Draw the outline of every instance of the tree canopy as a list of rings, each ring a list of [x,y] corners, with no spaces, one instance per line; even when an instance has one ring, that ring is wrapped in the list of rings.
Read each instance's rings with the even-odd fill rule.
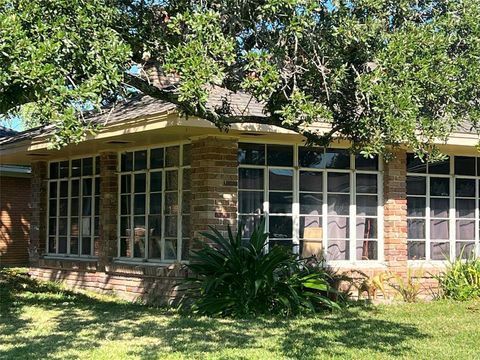
[[[387,154],[392,145],[405,144],[420,155],[428,153],[434,156],[439,152],[434,142],[445,141],[460,124],[467,123],[477,130],[480,107],[480,2],[473,0],[169,0],[0,0],[0,113],[7,117],[21,115],[37,124],[53,123],[56,127],[54,142],[57,146],[81,140],[87,130],[96,130],[81,115],[84,108],[97,108],[129,95],[134,89],[150,96],[175,103],[184,114],[203,117],[223,129],[240,122],[271,124],[295,131],[305,136],[309,143],[327,146],[335,137],[351,141],[353,148],[367,154]],[[233,91],[244,91],[265,105],[265,116],[240,115],[230,111],[228,104],[217,109],[205,107],[210,85],[220,86]],[[154,87],[138,70],[154,64],[167,74],[178,76],[178,84],[165,88]],[[331,132],[318,134],[311,125],[319,120],[331,124]]]

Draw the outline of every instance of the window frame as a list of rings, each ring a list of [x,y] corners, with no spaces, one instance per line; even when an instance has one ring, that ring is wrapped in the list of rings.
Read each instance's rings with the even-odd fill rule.
[[[261,214],[245,213],[238,211],[237,220],[240,221],[242,216],[259,216],[265,218],[265,231],[269,233],[269,192],[268,175],[270,169],[293,169],[293,182],[292,225],[292,240],[294,251],[299,254],[302,239],[300,237],[300,218],[308,215],[300,213],[300,193],[319,193],[314,191],[300,191],[300,172],[322,172],[322,212],[321,216],[322,224],[322,239],[317,241],[322,242],[323,254],[326,258],[328,246],[328,173],[346,173],[350,175],[349,179],[350,190],[348,194],[350,199],[349,210],[349,215],[343,216],[348,218],[349,232],[349,260],[325,260],[330,265],[356,265],[368,267],[384,262],[384,241],[383,180],[384,171],[382,158],[378,156],[378,170],[365,170],[355,169],[355,155],[350,153],[350,167],[346,169],[323,168],[301,167],[299,163],[299,149],[305,145],[301,143],[267,142],[254,139],[240,138],[239,145],[243,143],[264,145],[266,150],[268,145],[287,145],[293,147],[293,165],[289,167],[273,166],[267,165],[268,154],[265,154],[265,160],[264,165],[242,164],[238,163],[238,171],[242,168],[264,169],[264,177],[263,192],[264,200]],[[357,204],[356,174],[373,174],[377,176],[377,216],[363,216],[377,218],[377,238],[366,241],[377,241],[377,258],[372,260],[356,259],[356,224],[357,218],[363,218],[357,215],[356,208]],[[346,148],[333,143],[328,149],[337,150],[344,150]],[[244,190],[239,187],[238,192]]]
[[[457,258],[456,249],[457,242],[472,242],[472,240],[463,240],[457,239],[457,229],[456,224],[458,220],[469,220],[466,218],[457,217],[456,199],[475,199],[475,218],[468,218],[474,220],[474,254],[480,257],[480,188],[480,172],[479,163],[480,157],[473,155],[457,155],[450,153],[446,153],[449,158],[449,174],[442,174],[430,173],[427,166],[426,172],[409,172],[407,167],[406,177],[425,177],[426,181],[426,192],[425,217],[421,217],[425,220],[425,259],[408,259],[408,263],[413,264],[430,264],[433,266],[442,265]],[[431,205],[430,182],[431,178],[449,178],[449,193],[448,197],[449,201],[448,217],[449,235],[445,242],[448,242],[449,254],[448,259],[431,259],[431,246],[432,242],[443,242],[441,241],[432,241],[431,236]],[[464,157],[470,157],[475,159],[476,175],[459,175],[455,174],[455,156]],[[474,180],[475,184],[475,198],[463,196],[456,196],[456,179],[467,179]],[[420,241],[415,239],[409,239],[407,231],[407,244],[412,241]],[[409,195],[407,192],[407,197],[423,197],[423,195]],[[447,198],[442,196],[432,196],[435,198]],[[407,219],[416,218],[420,217],[411,217],[407,215]],[[438,219],[437,216],[432,219]]]
[[[48,161],[47,166],[47,187],[46,236],[45,257],[65,258],[86,259],[98,258],[95,254],[95,239],[100,238],[100,234],[95,232],[95,221],[98,217],[100,227],[100,214],[95,212],[97,196],[100,202],[101,192],[100,187],[98,195],[95,192],[95,183],[100,180],[100,173],[96,173],[97,166],[96,161],[100,162],[100,154],[87,154],[89,155],[74,156],[66,158],[62,158]],[[91,223],[90,248],[90,254],[82,254],[83,237],[81,224],[83,205],[83,179],[92,179],[91,210],[90,219]],[[60,207],[60,183],[67,181],[67,231],[66,235],[67,241],[67,249],[66,253],[59,253],[59,220],[61,217],[59,213]],[[71,253],[72,190],[72,181],[78,180],[79,184],[78,195],[78,214],[76,217],[78,220],[78,254]],[[50,233],[50,215],[51,211],[50,204],[51,199],[50,192],[52,183],[56,183],[56,189],[57,195],[54,199],[56,203],[55,217],[55,252],[49,252],[51,234]],[[87,159],[92,158],[92,175],[82,175],[82,167],[79,176],[72,176],[72,161]],[[68,173],[67,177],[58,177],[52,180],[51,167],[51,163],[58,163],[60,173],[60,163],[68,161]]]
[[[456,247],[457,243],[469,243],[473,242],[473,251],[476,256],[480,256],[480,230],[479,205],[480,199],[479,194],[480,176],[454,175],[453,180],[454,187],[452,205],[451,211],[453,219],[452,225],[455,230],[455,237],[452,236],[453,240],[450,244],[450,251],[451,253],[450,260],[452,260],[460,255],[456,253]],[[474,223],[474,239],[470,239],[464,240],[457,238],[457,221],[471,221],[472,219]],[[474,197],[462,196],[456,196],[457,184],[456,180],[463,179],[473,180],[475,188],[475,193]],[[474,212],[474,217],[470,218],[457,216],[457,200],[473,200],[475,205]],[[474,157],[476,161],[478,157]]]
[[[183,165],[184,155],[184,145],[191,145],[191,141],[178,141],[176,142],[168,142],[144,146],[124,148],[118,152],[118,161],[117,165],[118,185],[117,198],[118,202],[117,217],[117,252],[114,260],[121,262],[148,263],[163,263],[167,264],[176,263],[188,263],[188,260],[183,259],[184,255],[182,251],[186,237],[183,237],[183,217],[187,215],[190,220],[190,212],[186,213],[183,212],[183,195],[185,191],[191,192],[191,188],[184,191],[184,169],[191,169],[191,163],[187,165]],[[145,219],[145,228],[147,229],[149,225],[151,188],[150,183],[150,174],[159,172],[162,173],[162,182],[161,197],[162,201],[160,217],[161,215],[161,258],[149,258],[150,236],[147,232],[145,239],[145,257],[134,257],[134,242],[131,235],[129,243],[130,251],[130,256],[121,256],[121,243],[123,236],[121,236],[121,221],[122,217],[129,217],[130,221],[134,221],[134,197],[135,193],[134,188],[134,179],[136,174],[145,174],[145,213],[142,215]],[[165,259],[165,196],[166,192],[174,192],[166,190],[166,172],[176,170],[178,175],[177,194],[177,211],[176,230],[177,250],[175,259]],[[142,170],[135,170],[133,166],[132,171],[122,171],[121,167],[122,159],[122,154],[131,152],[132,153],[144,150],[147,152],[146,161],[146,168]],[[122,194],[121,183],[121,179],[122,175],[131,175],[131,188],[128,194],[131,198],[130,209],[130,214],[126,215],[121,215],[121,198]],[[150,162],[151,150],[160,148],[164,149],[163,167],[150,169]],[[166,166],[166,148],[179,146],[179,162],[178,166]],[[156,191],[153,193],[160,193]]]

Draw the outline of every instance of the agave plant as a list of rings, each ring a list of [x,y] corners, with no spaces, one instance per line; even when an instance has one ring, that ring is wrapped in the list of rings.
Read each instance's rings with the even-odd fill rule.
[[[332,300],[329,296],[338,292],[329,285],[330,275],[320,268],[309,266],[290,251],[280,246],[273,247],[267,253],[266,248],[268,235],[263,230],[263,223],[254,230],[249,242],[242,241],[241,233],[233,234],[229,227],[227,238],[211,226],[211,232],[201,234],[211,241],[212,245],[204,244],[200,250],[193,252],[188,268],[195,275],[186,279],[187,293],[181,306],[199,314],[238,317],[265,314],[282,314],[291,315],[306,311],[315,311],[320,308],[339,308],[338,303]]]

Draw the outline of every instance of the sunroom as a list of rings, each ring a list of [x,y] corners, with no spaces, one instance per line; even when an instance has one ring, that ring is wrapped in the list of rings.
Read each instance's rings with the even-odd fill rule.
[[[271,246],[285,246],[303,257],[314,256],[339,271],[362,270],[370,274],[387,271],[404,274],[410,266],[432,270],[441,269],[446,260],[479,254],[479,209],[480,163],[476,148],[476,135],[465,131],[452,135],[448,143],[438,145],[448,156],[444,161],[424,164],[402,147],[392,149],[393,158],[387,162],[377,158],[368,158],[348,152],[349,144],[339,141],[324,149],[307,147],[301,135],[267,125],[239,124],[233,126],[227,134],[203,119],[181,119],[171,106],[142,103],[113,114],[113,119],[96,136],[88,136],[83,142],[56,150],[48,148],[49,128],[34,129],[1,141],[1,164],[32,164],[32,224],[30,236],[30,265],[33,276],[69,281],[71,285],[118,292],[136,297],[157,293],[170,297],[173,280],[185,274],[184,264],[189,261],[189,255],[205,238],[200,234],[211,226],[223,232],[229,227],[242,229],[245,241],[262,219],[269,236],[266,252]],[[317,131],[328,131],[328,124],[318,124]]]

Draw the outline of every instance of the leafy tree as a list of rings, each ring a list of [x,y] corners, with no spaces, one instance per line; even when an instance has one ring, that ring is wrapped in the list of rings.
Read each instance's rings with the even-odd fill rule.
[[[480,106],[480,3],[476,0],[165,0],[52,0],[48,1],[0,0],[0,57],[3,65],[0,74],[0,113],[10,115],[18,113],[24,104],[33,104],[33,117],[43,123],[55,123],[58,128],[56,142],[60,144],[80,139],[87,124],[78,114],[86,104],[98,107],[133,88],[156,98],[173,102],[187,115],[199,116],[211,121],[221,128],[227,128],[234,123],[250,122],[276,125],[303,134],[311,144],[328,144],[335,136],[349,140],[366,154],[388,153],[391,146],[406,144],[419,154],[438,154],[434,141],[443,141],[463,122],[477,129]],[[227,104],[216,110],[205,106],[211,84],[235,91],[244,91],[265,104],[265,116],[240,115],[232,112]],[[153,64],[168,74],[179,75],[180,81],[176,86],[160,89],[152,86],[142,73],[132,73],[131,68],[145,69]],[[319,134],[311,124],[318,121],[331,123],[331,132]]]
[[[35,1],[25,0],[0,0],[0,114],[7,116],[23,115],[33,121],[33,125],[52,123],[58,125],[54,140],[59,146],[74,139],[81,139],[87,129],[92,130],[90,125],[82,123],[81,108],[87,106],[99,106],[104,98],[117,89],[120,85],[131,54],[129,46],[114,28],[118,19],[118,10],[109,6],[105,1],[57,0],[52,1],[46,0]]]

